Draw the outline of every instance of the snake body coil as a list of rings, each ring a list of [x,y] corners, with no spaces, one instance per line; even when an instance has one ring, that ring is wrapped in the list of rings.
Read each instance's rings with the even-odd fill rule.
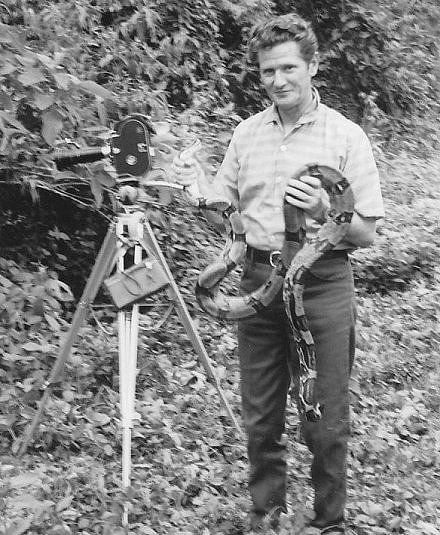
[[[217,318],[228,320],[237,320],[251,316],[268,306],[281,289],[287,317],[299,357],[300,365],[299,400],[300,410],[309,421],[318,421],[321,417],[321,405],[314,400],[314,385],[316,378],[316,362],[315,347],[304,310],[303,299],[305,275],[315,262],[339,243],[345,235],[352,218],[354,207],[353,195],[347,179],[337,170],[332,167],[313,163],[300,168],[292,178],[298,178],[305,175],[317,177],[328,194],[330,201],[330,208],[327,219],[313,239],[306,241],[305,213],[284,200],[285,241],[267,281],[250,294],[241,296],[228,296],[219,291],[220,284],[230,271],[243,262],[246,252],[245,232],[239,212],[229,203],[198,198],[198,204],[201,209],[218,211],[222,214],[226,225],[229,230],[229,239],[220,257],[200,273],[195,292],[198,303],[208,313]]]
[[[306,241],[305,213],[284,200],[285,238],[283,247],[267,281],[250,294],[242,296],[230,296],[219,292],[219,286],[228,273],[244,260],[246,252],[246,242],[244,228],[239,214],[230,203],[218,210],[219,203],[209,202],[205,199],[199,199],[199,208],[221,211],[229,231],[229,239],[220,257],[200,273],[196,287],[196,298],[201,307],[214,317],[227,320],[237,320],[251,316],[268,306],[282,288],[283,294],[284,306],[299,358],[300,366],[299,391],[299,408],[308,421],[318,421],[322,414],[322,407],[314,399],[314,386],[316,378],[316,359],[315,346],[304,310],[303,298],[304,290],[304,277],[313,264],[327,252],[332,250],[342,240],[352,219],[354,207],[353,195],[348,181],[338,170],[328,166],[316,164],[309,164],[298,170],[293,178],[309,175],[319,178],[330,199],[330,208],[327,221],[323,224],[314,238]]]

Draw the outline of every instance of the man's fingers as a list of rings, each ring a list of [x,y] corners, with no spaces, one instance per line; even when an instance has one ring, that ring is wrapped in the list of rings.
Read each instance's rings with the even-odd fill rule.
[[[171,168],[172,172],[181,176],[192,176],[192,175],[196,176],[197,174],[197,170],[193,167],[181,167],[173,166],[172,164]]]
[[[178,156],[173,159],[172,163],[172,167],[175,169],[185,169],[193,167],[196,165],[196,161],[194,158],[182,159]]]
[[[196,182],[199,174],[200,166],[196,159],[192,157],[182,159],[177,155],[173,160],[173,161],[170,167],[171,175],[173,181],[178,183],[184,186],[189,186]]]
[[[192,172],[187,174],[179,173],[172,173],[172,177],[173,181],[178,183],[184,186],[187,186],[192,184],[196,182],[197,178],[196,173]]]
[[[308,183],[304,182],[300,180],[293,180],[291,179],[288,183],[286,190],[286,192],[290,192],[291,195],[297,195],[303,198],[306,196],[312,199],[320,198],[322,189],[319,181],[319,183],[317,187]],[[314,178],[313,176],[309,178]]]
[[[285,198],[288,203],[294,206],[303,210],[307,210],[308,208],[308,203],[305,202],[298,199],[298,198],[290,196],[291,195],[286,195],[286,197]]]
[[[306,193],[310,195],[315,195],[321,188],[321,181],[317,178],[313,176],[304,176],[299,179],[295,179],[291,178],[287,184],[290,187],[295,188]]]
[[[182,158],[179,155],[179,157],[175,159],[184,167],[191,167],[197,164],[198,163],[196,159],[194,157]]]
[[[294,198],[300,201],[304,201],[304,202],[310,199],[310,192],[307,192],[295,187],[291,187],[289,185],[286,189],[286,196],[289,198]]]
[[[315,189],[317,189],[321,188],[321,182],[319,178],[313,176],[307,175],[302,175],[298,180],[302,183],[307,184]]]

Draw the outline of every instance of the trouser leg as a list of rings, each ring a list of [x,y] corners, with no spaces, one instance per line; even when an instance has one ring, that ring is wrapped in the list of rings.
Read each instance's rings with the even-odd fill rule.
[[[303,437],[313,456],[311,471],[312,481],[315,493],[314,508],[316,517],[311,524],[321,528],[343,522],[346,497],[346,472],[347,446],[349,434],[349,378],[354,356],[354,329],[353,284],[349,264],[339,265],[340,261],[324,260],[316,269],[321,278],[312,275],[308,277],[304,298],[306,314],[316,347],[317,377],[314,396],[325,406],[322,419],[318,423],[307,422],[303,417],[301,420]]]
[[[282,308],[279,301],[257,316],[240,321],[238,328],[238,346],[241,374],[242,413],[245,427],[248,435],[248,455],[250,467],[249,487],[255,513],[263,515],[275,510],[285,510],[286,478],[285,446],[282,441],[285,424],[285,408],[290,379],[287,362],[288,342],[285,322]],[[246,268],[247,273],[242,282],[242,291],[248,293],[260,285],[267,277],[271,267],[258,264],[252,264]]]
[[[346,493],[346,464],[349,429],[349,409],[348,384],[354,349],[353,282],[350,266],[345,258],[319,260],[307,278],[304,296],[305,311],[316,346],[317,366],[316,397],[325,407],[323,418],[317,423],[302,421],[303,436],[313,456],[311,475],[315,496],[314,506],[316,517],[312,524],[322,528],[343,521]],[[294,375],[298,373],[298,357],[287,326],[282,299],[279,295],[272,305],[256,316],[239,322],[238,333],[238,346],[241,370],[241,387],[244,423],[248,434],[248,451],[250,467],[249,487],[255,511],[264,515],[275,507],[285,508],[286,468],[282,438],[284,429],[286,399],[290,381],[289,366]],[[270,266],[246,265],[241,290],[248,293],[264,282],[270,273]]]

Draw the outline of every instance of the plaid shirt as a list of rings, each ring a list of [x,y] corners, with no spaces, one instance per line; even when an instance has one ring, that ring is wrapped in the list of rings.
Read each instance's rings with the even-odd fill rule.
[[[215,180],[215,186],[221,186],[223,192],[240,210],[245,227],[247,243],[255,248],[267,250],[281,249],[284,241],[283,199],[288,179],[300,167],[315,162],[339,169],[350,182],[355,201],[355,212],[364,217],[377,219],[384,216],[383,206],[378,173],[369,140],[360,127],[339,113],[320,102],[318,93],[314,89],[314,100],[310,109],[301,117],[293,128],[285,133],[274,105],[238,124]],[[307,216],[307,236],[312,237],[321,226]],[[336,248],[353,248],[353,244],[342,242]]]

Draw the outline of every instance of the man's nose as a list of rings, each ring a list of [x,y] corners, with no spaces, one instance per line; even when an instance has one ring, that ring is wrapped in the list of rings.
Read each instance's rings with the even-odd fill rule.
[[[276,69],[274,75],[273,84],[274,86],[279,87],[283,86],[285,83],[285,79],[284,75],[281,71],[277,70]]]

